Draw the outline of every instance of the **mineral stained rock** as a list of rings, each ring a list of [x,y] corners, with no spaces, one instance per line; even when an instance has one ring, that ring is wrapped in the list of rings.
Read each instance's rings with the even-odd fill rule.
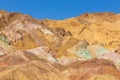
[[[1,10],[0,13],[0,80],[120,80],[120,26],[119,28],[120,22],[120,15],[118,14],[111,13],[107,12],[103,13],[98,13],[84,14],[77,17],[75,17],[63,20],[48,20],[50,19],[39,20],[35,19],[28,15],[15,12],[11,13],[4,11]]]

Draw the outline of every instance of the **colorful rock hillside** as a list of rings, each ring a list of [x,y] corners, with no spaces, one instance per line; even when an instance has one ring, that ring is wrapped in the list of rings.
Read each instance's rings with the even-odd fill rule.
[[[11,13],[4,11],[0,11],[0,80],[120,80],[120,25],[120,16],[119,14],[109,13],[100,13],[84,14],[77,17],[75,17],[63,20],[48,20],[50,19],[39,20],[35,19],[28,15],[15,12]]]

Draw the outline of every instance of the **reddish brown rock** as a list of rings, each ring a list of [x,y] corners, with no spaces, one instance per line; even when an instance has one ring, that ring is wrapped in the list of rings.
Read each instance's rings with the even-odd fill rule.
[[[67,68],[63,73],[70,77],[71,80],[94,80],[96,79],[92,79],[95,75],[96,77],[98,76],[98,79],[96,80],[108,80],[109,77],[114,77],[115,79],[113,80],[119,80],[120,78],[120,73],[116,68],[113,63],[107,60],[101,59],[94,59],[86,61],[71,63],[73,64],[68,65]],[[100,76],[105,76],[103,77],[99,77]],[[110,80],[112,80],[111,78]]]

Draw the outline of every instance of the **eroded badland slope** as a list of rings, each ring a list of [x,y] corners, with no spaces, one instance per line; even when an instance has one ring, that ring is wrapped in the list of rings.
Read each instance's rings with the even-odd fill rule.
[[[120,25],[120,16],[119,14],[109,13],[100,13],[84,14],[77,17],[75,17],[63,20],[51,20],[47,19],[43,20],[38,20],[31,17],[31,16],[19,13],[11,13],[4,11],[0,11],[0,80],[120,80]]]

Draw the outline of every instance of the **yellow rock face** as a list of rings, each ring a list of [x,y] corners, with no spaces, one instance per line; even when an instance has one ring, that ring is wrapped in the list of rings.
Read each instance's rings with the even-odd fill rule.
[[[36,45],[34,40],[28,35],[27,34],[23,36],[23,40],[21,41],[22,40],[17,41],[14,43],[12,44],[19,49],[24,50],[34,48],[38,46]]]
[[[59,21],[53,20],[47,20],[43,21],[45,24],[52,28],[54,28],[58,27],[63,28],[67,31],[70,31],[72,34],[73,38],[79,39],[80,40],[84,40],[84,39],[90,43],[91,44],[96,43],[94,42],[101,43],[106,47],[109,49],[113,49],[117,47],[120,43],[120,35],[119,37],[120,33],[120,16],[119,14],[107,13],[95,13],[93,14],[84,14],[78,17],[62,20],[57,20]]]

